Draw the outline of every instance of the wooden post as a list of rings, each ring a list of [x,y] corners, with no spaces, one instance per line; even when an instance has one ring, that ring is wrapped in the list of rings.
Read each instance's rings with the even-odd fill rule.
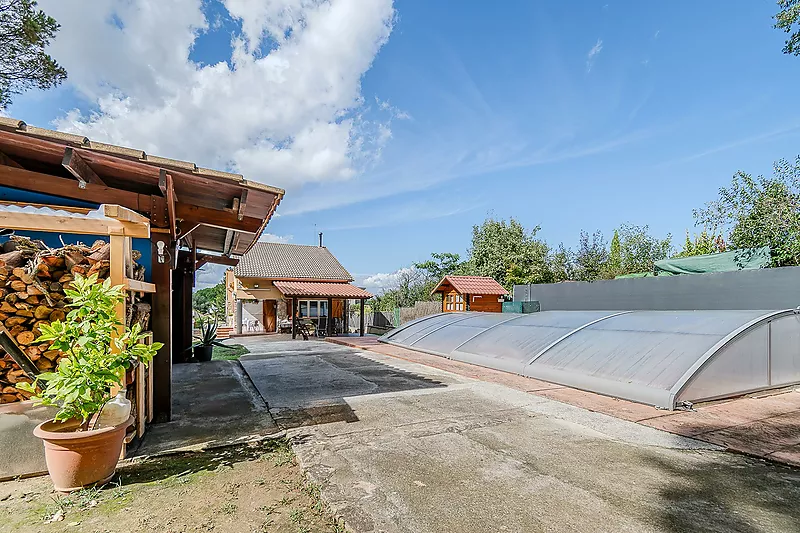
[[[172,409],[172,280],[169,258],[165,258],[163,263],[158,262],[158,249],[156,243],[164,238],[162,234],[154,233],[151,238],[152,259],[152,281],[156,286],[156,291],[152,296],[151,321],[154,341],[163,343],[163,347],[159,351],[151,364],[151,371],[153,378],[153,414],[155,422],[167,422],[171,419]],[[176,253],[176,248],[167,246],[171,253]]]
[[[297,324],[298,320],[297,313],[297,299],[293,297],[291,300],[291,307],[292,329],[292,340],[296,339],[297,331]]]
[[[333,333],[333,324],[332,307],[333,299],[328,297],[327,304],[328,305],[327,312],[327,330],[326,335],[330,337]]]
[[[360,325],[359,336],[363,337],[365,332],[365,301],[362,297],[360,300]]]

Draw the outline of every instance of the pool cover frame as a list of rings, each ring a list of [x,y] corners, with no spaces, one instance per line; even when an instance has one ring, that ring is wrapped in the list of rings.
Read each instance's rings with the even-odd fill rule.
[[[680,404],[719,399],[800,383],[800,316],[797,309],[768,311],[547,311],[529,314],[459,312],[434,314],[415,320],[387,333],[378,341],[393,345],[580,389],[674,410]],[[589,346],[587,358],[591,364],[606,363],[618,370],[624,362],[628,373],[637,371],[636,364],[615,353],[614,343],[580,342],[581,334],[613,336],[620,335],[615,343],[626,345],[626,338],[640,345],[641,351],[627,353],[641,362],[646,376],[660,378],[666,373],[664,386],[628,379],[567,368],[563,365],[543,364],[546,354],[559,358],[558,351],[564,352],[560,359],[582,363],[581,345]],[[528,353],[526,358],[520,359],[519,339],[508,341],[506,346],[500,346],[504,339],[497,339],[498,349],[482,350],[478,353],[461,351],[462,347],[501,326],[543,319],[543,324],[521,324],[531,326],[522,333],[534,341],[536,336],[552,337],[558,329],[564,329],[563,334]],[[446,337],[448,328],[469,321],[488,324],[469,326],[480,330],[462,340],[463,333],[454,328],[455,345],[444,352],[416,344],[437,333]],[[635,322],[653,322],[653,329],[613,329],[614,320],[626,316]],[[701,328],[704,324],[718,325],[716,333],[690,329],[693,321]],[[782,322],[781,334],[773,334],[772,322],[795,316]],[[567,326],[557,325],[558,320],[576,321],[587,320],[579,325]],[[683,351],[671,352],[672,346],[668,341],[673,337],[684,342],[675,344]],[[674,328],[675,323],[688,325],[685,332]],[[780,359],[773,369],[773,351]],[[512,357],[501,357],[504,348]],[[651,366],[647,375],[648,357],[652,357]]]

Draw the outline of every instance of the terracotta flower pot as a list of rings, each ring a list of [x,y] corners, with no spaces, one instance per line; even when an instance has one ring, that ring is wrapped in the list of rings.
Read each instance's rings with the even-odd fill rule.
[[[62,492],[70,492],[87,486],[107,483],[113,477],[121,452],[126,430],[135,421],[131,415],[127,421],[117,426],[87,431],[75,431],[80,425],[77,421],[60,423],[51,420],[38,425],[33,432],[35,436],[43,440],[48,471],[56,490]]]

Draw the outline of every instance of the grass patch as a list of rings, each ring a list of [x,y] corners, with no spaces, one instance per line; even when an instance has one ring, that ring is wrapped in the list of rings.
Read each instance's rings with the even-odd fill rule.
[[[241,356],[249,353],[249,350],[241,344],[231,344],[224,347],[214,346],[212,356],[212,360],[236,360]]]

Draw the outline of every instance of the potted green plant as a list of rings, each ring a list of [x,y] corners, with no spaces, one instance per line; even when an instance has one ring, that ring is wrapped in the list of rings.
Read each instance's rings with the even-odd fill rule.
[[[216,321],[212,323],[210,318],[206,319],[200,318],[200,335],[197,341],[193,343],[193,354],[196,359],[201,362],[206,362],[211,361],[213,353],[213,346],[225,347],[226,346],[217,340],[217,325]]]
[[[86,277],[78,275],[65,292],[71,309],[63,320],[40,326],[41,334],[35,342],[52,341],[52,349],[58,349],[66,354],[54,371],[40,374],[32,384],[20,383],[17,387],[32,394],[37,405],[53,406],[59,408],[54,418],[35,427],[34,434],[43,440],[48,471],[57,491],[67,492],[91,485],[106,483],[114,474],[127,428],[133,423],[133,418],[109,427],[97,427],[103,408],[112,398],[112,389],[124,387],[125,370],[138,363],[148,365],[163,343],[143,344],[144,335],[139,324],[134,325],[115,338],[113,334],[123,328],[115,313],[115,306],[126,298],[122,286],[111,286],[110,278],[98,284],[97,274]]]

